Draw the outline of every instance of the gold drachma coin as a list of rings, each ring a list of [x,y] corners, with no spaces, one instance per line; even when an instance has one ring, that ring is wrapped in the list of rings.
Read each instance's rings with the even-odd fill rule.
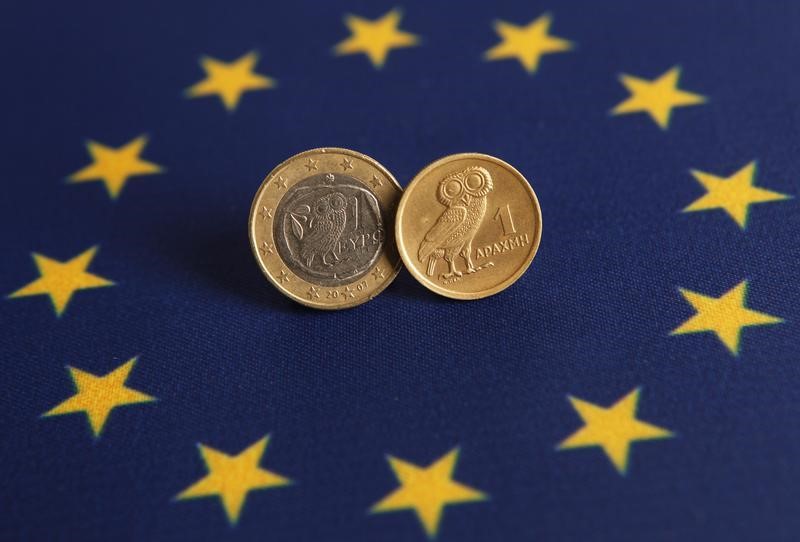
[[[288,297],[304,305],[320,309],[340,309],[356,306],[377,296],[395,277],[399,271],[400,261],[392,233],[397,206],[402,194],[402,189],[392,175],[377,161],[361,153],[341,148],[321,148],[306,151],[291,157],[271,171],[263,181],[254,198],[249,219],[249,232],[252,251],[261,269],[272,284]]]
[[[526,270],[535,256],[541,239],[542,223],[541,211],[537,197],[527,180],[511,165],[495,157],[476,153],[453,154],[437,160],[419,172],[406,189],[398,208],[395,233],[402,260],[412,275],[427,288],[446,297],[465,300],[482,298],[498,293],[513,284]]]

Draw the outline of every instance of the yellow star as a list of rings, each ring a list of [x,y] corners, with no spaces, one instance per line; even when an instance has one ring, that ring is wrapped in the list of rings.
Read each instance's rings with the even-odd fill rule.
[[[503,21],[495,22],[494,27],[497,34],[501,37],[502,41],[484,53],[484,58],[489,61],[503,59],[516,58],[529,73],[533,74],[537,70],[541,57],[546,54],[570,51],[573,47],[573,42],[549,34],[549,29],[552,22],[552,17],[549,13],[545,13],[525,26],[519,26]]]
[[[619,473],[624,475],[627,471],[630,447],[634,441],[670,438],[674,434],[663,428],[641,421],[635,417],[641,388],[636,388],[608,408],[602,407],[568,395],[570,402],[583,421],[584,425],[558,445],[557,449],[561,450],[597,446],[602,447],[605,453]]]
[[[706,103],[706,97],[677,88],[681,68],[677,66],[672,68],[654,80],[643,79],[625,74],[620,75],[620,81],[630,93],[630,97],[619,104],[611,111],[611,115],[617,115],[641,112],[646,112],[664,130],[668,129],[672,108]]]
[[[275,80],[257,73],[253,71],[258,61],[258,53],[252,51],[229,63],[207,56],[201,58],[201,66],[206,73],[206,78],[187,89],[186,93],[188,97],[193,98],[214,95],[218,96],[227,110],[232,111],[236,109],[243,93],[252,90],[259,90],[272,88],[276,86]]]
[[[49,295],[57,317],[62,315],[74,293],[79,290],[103,287],[115,285],[111,281],[86,271],[94,257],[98,247],[94,246],[64,263],[36,253],[32,255],[35,263],[39,271],[40,277],[9,295],[8,298],[17,298],[45,294]]]
[[[81,412],[86,414],[95,438],[99,437],[112,410],[116,407],[133,404],[151,402],[157,400],[146,394],[125,386],[126,381],[137,360],[136,356],[104,376],[97,376],[73,367],[67,366],[77,391],[77,393],[42,415],[46,417]]]
[[[754,186],[756,170],[756,161],[753,161],[728,177],[719,177],[715,175],[697,170],[691,170],[691,173],[703,187],[708,192],[685,208],[684,212],[702,211],[712,209],[722,209],[744,230],[747,224],[749,206],[752,204],[790,199],[787,195]]]
[[[143,135],[118,148],[109,147],[93,141],[87,142],[87,149],[93,161],[92,163],[68,177],[68,183],[76,183],[96,181],[103,181],[107,191],[112,198],[118,197],[125,185],[129,177],[161,173],[163,169],[158,165],[140,158],[142,152],[148,141],[146,136]]]
[[[350,37],[337,44],[334,49],[335,54],[340,55],[363,53],[367,55],[375,68],[382,68],[391,49],[415,46],[419,41],[419,36],[397,29],[403,14],[399,9],[394,9],[377,19],[372,20],[353,15],[347,15],[344,21],[351,33]]]
[[[253,490],[284,486],[292,483],[289,479],[271,471],[258,467],[271,436],[267,435],[238,454],[233,456],[198,443],[199,449],[208,470],[207,475],[180,493],[175,499],[182,500],[203,497],[218,496],[221,500],[230,524],[237,523],[248,493]]]
[[[453,471],[458,459],[459,449],[455,448],[426,467],[421,467],[391,456],[387,458],[392,469],[401,486],[371,507],[370,513],[388,512],[407,509],[414,509],[427,535],[431,538],[436,536],[443,510],[446,505],[481,501],[488,498],[485,494],[475,489],[452,480]]]
[[[739,355],[741,331],[744,327],[782,323],[783,320],[774,316],[749,309],[745,305],[748,281],[744,280],[718,298],[706,296],[699,293],[684,289],[680,289],[680,293],[695,310],[696,314],[687,320],[670,334],[677,335],[704,332],[713,332],[733,355]]]

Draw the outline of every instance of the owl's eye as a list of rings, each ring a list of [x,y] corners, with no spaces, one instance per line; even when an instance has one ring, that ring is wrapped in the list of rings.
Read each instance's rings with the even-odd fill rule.
[[[328,204],[324,201],[317,204],[316,209],[315,209],[317,214],[322,214],[326,213],[328,209]]]
[[[445,196],[450,199],[457,197],[463,190],[463,187],[461,183],[455,180],[449,180],[445,185],[443,191]]]
[[[465,183],[468,189],[475,191],[479,190],[485,182],[483,176],[476,173],[470,173],[465,180]]]
[[[345,205],[345,201],[342,195],[337,193],[331,198],[330,205],[333,210],[341,210]]]

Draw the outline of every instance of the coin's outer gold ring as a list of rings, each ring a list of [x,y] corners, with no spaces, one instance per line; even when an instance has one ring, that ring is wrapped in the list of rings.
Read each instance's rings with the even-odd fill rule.
[[[515,168],[506,162],[494,156],[474,152],[472,153],[461,153],[449,155],[436,160],[425,167],[416,175],[405,189],[397,210],[395,225],[395,234],[398,250],[405,266],[415,279],[431,291],[446,297],[459,300],[471,300],[484,298],[495,294],[509,287],[523,275],[532,262],[537,252],[541,241],[542,227],[542,212],[537,196],[527,179]],[[498,285],[488,289],[476,292],[458,292],[446,289],[433,282],[418,269],[404,242],[404,233],[402,227],[402,218],[414,191],[415,185],[419,180],[427,176],[432,170],[448,162],[463,159],[474,159],[492,162],[516,176],[526,190],[531,199],[536,216],[534,238],[531,244],[530,254],[525,263],[517,269],[515,273]]]
[[[395,254],[395,258],[390,258],[386,248],[393,247],[396,243],[389,242],[384,247],[384,252],[367,273],[371,273],[382,264],[387,265],[386,271],[387,275],[383,281],[370,291],[368,296],[356,298],[352,301],[347,301],[335,304],[331,304],[313,301],[287,289],[270,272],[265,263],[266,255],[262,260],[257,242],[256,230],[258,210],[265,193],[270,187],[277,176],[291,164],[301,159],[324,155],[343,155],[355,158],[365,162],[382,174],[401,195],[403,189],[392,174],[380,163],[367,155],[349,149],[334,147],[321,147],[307,150],[294,155],[283,161],[268,173],[259,187],[253,199],[248,219],[248,228],[251,250],[262,272],[272,285],[289,298],[303,305],[317,309],[328,310],[335,310],[355,307],[371,300],[382,292],[396,277],[399,272],[402,262],[399,255]],[[393,214],[387,217],[387,237],[393,233],[391,223],[397,208],[388,209]],[[311,284],[295,276],[300,281],[305,284]],[[280,261],[280,257],[275,253],[274,257]],[[366,185],[365,181],[357,179],[361,182]],[[292,184],[300,180],[296,179]]]

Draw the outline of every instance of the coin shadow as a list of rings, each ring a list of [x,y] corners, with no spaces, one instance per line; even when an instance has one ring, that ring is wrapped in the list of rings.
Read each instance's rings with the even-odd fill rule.
[[[403,267],[400,272],[393,282],[385,290],[384,295],[393,296],[421,301],[428,303],[447,304],[452,303],[452,299],[451,301],[428,290],[412,277],[412,275]]]
[[[301,314],[318,313],[318,311],[295,302],[283,295],[264,277],[254,259],[245,226],[234,224],[223,217],[213,223],[214,227],[197,228],[197,224],[173,224],[167,228],[158,228],[157,243],[161,252],[168,255],[172,261],[184,271],[189,271],[211,287],[237,297],[242,301],[290,314]],[[447,304],[453,302],[427,290],[403,268],[395,279],[381,295],[438,304]],[[164,231],[173,232],[169,237],[163,235]]]
[[[297,314],[311,312],[309,308],[294,302],[281,294],[271,285],[258,268],[251,251],[246,228],[230,226],[222,227],[218,226],[216,230],[188,230],[170,253],[177,259],[178,264],[198,274],[209,285],[233,295],[243,301],[287,313]]]
[[[292,301],[270,284],[256,265],[246,233],[242,228],[228,228],[220,231],[206,231],[203,236],[194,231],[191,236],[192,242],[183,245],[183,249],[172,253],[179,255],[184,266],[197,272],[213,287],[221,289],[247,302],[292,314],[317,313],[315,310]],[[427,303],[446,304],[452,301],[430,292],[415,280],[405,269],[401,269],[400,273],[381,295],[420,301]]]

